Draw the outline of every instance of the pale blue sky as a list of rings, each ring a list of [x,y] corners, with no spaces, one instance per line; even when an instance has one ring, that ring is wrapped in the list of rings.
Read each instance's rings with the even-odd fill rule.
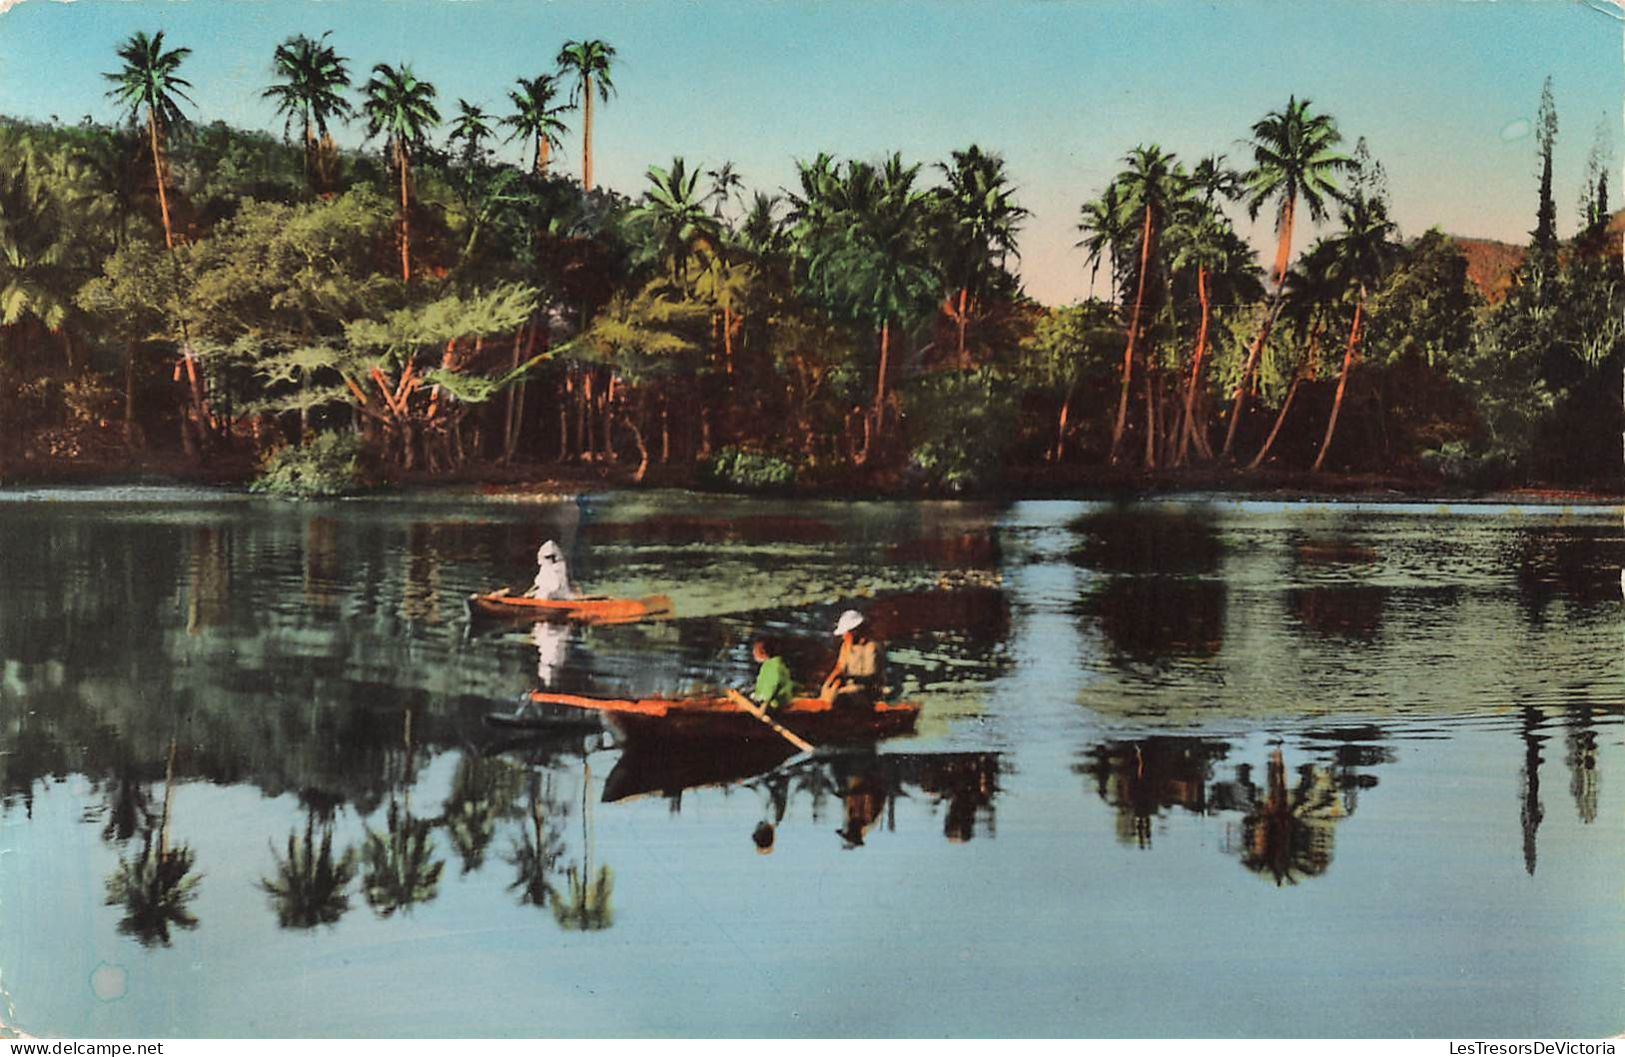
[[[1051,304],[1078,298],[1089,282],[1075,232],[1078,204],[1098,191],[1133,146],[1154,140],[1189,161],[1219,150],[1241,163],[1250,124],[1295,94],[1334,114],[1350,143],[1363,134],[1388,171],[1396,215],[1408,236],[1436,224],[1451,232],[1521,241],[1533,225],[1537,164],[1529,129],[1544,76],[1552,74],[1561,124],[1555,182],[1561,229],[1572,230],[1582,171],[1599,124],[1606,124],[1618,165],[1625,66],[1620,16],[1602,0],[1282,0],[820,0],[641,0],[23,0],[0,17],[0,112],[42,118],[115,117],[99,73],[115,68],[114,47],[135,30],[166,30],[166,42],[194,49],[185,66],[198,119],[280,129],[261,99],[273,46],[291,34],[329,31],[361,81],[374,62],[407,63],[438,87],[446,114],[459,96],[500,111],[514,78],[548,70],[563,40],[597,36],[615,45],[617,98],[595,110],[595,174],[599,182],[636,195],[646,166],[680,154],[705,166],[732,159],[752,189],[792,185],[795,159],[824,151],[872,160],[893,149],[928,164],[973,141],[1003,154],[1032,216],[1021,235],[1022,275],[1030,294]],[[571,140],[559,164],[579,170],[579,139]],[[1251,231],[1257,244],[1269,239],[1267,215]],[[1615,200],[1625,200],[1625,181],[1615,179]]]

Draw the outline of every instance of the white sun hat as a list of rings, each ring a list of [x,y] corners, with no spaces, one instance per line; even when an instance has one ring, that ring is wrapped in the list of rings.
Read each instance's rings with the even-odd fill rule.
[[[539,561],[551,557],[562,557],[562,551],[554,541],[550,539],[544,542],[538,550],[537,557]]]
[[[841,614],[835,626],[833,634],[841,637],[859,626],[865,621],[863,615],[857,611],[849,609]]]

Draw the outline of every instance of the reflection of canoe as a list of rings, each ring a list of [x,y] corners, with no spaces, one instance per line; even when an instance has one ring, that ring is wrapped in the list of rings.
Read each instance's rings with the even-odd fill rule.
[[[571,620],[597,624],[634,622],[640,620],[672,616],[673,610],[670,599],[662,595],[631,599],[588,596],[562,600],[533,598],[501,592],[471,595],[467,601],[470,617],[481,616],[529,620]]]
[[[542,714],[532,710],[516,712],[498,711],[486,712],[484,719],[487,725],[539,734],[565,732],[578,733],[585,728],[601,729],[601,725],[595,717],[589,715],[560,713]]]
[[[784,740],[775,737],[776,744],[764,742],[742,744],[735,741],[690,744],[672,745],[628,746],[605,780],[602,800],[607,803],[654,793],[669,797],[694,788],[730,785],[770,770],[795,754],[796,750]]]
[[[724,697],[609,699],[537,690],[531,693],[532,702],[591,711],[601,715],[628,741],[644,741],[782,743],[780,735]],[[772,714],[778,723],[816,745],[867,740],[912,732],[919,715],[920,704],[881,702],[868,711],[835,706],[816,698],[797,698]]]

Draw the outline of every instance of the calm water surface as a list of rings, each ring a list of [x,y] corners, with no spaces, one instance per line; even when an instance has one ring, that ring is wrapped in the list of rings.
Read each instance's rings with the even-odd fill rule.
[[[994,1035],[1207,1036],[1592,1036],[1625,1031],[1625,703],[1618,511],[1545,508],[1279,505],[1194,500],[1130,505],[773,502],[648,492],[550,504],[445,498],[303,506],[179,491],[0,493],[0,1020],[30,1034],[79,1036]],[[894,679],[925,708],[918,735],[781,766],[779,755],[696,761],[622,750],[608,732],[575,723],[516,740],[482,721],[537,685],[600,693],[666,693],[749,680],[751,630],[778,632],[797,677],[813,684],[833,657],[832,620],[848,606],[865,608],[890,642]],[[561,540],[577,579],[593,593],[672,596],[676,620],[614,627],[469,628],[460,601],[470,592],[528,582],[541,538]]]

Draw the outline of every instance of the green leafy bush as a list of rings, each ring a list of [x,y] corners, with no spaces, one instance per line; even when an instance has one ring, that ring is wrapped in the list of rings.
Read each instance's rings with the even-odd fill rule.
[[[927,376],[910,387],[904,394],[904,411],[911,445],[909,466],[928,488],[956,493],[983,486],[995,478],[1014,439],[1018,407],[1016,395],[1006,380],[993,370],[984,368],[971,372],[944,372]]]
[[[320,434],[299,445],[289,445],[274,450],[266,456],[260,474],[250,485],[251,491],[289,498],[315,498],[348,494],[360,490],[367,482],[362,463],[360,442],[353,434],[330,432]]]
[[[769,490],[787,488],[795,482],[796,472],[794,465],[779,456],[730,447],[718,451],[706,465],[706,474],[713,482],[749,490]]]

